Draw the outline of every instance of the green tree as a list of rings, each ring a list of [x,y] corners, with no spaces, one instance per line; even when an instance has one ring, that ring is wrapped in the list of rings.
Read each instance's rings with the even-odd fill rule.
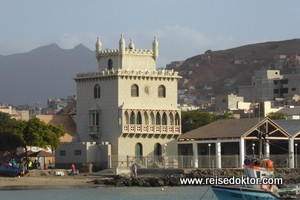
[[[274,120],[279,119],[286,119],[286,117],[283,113],[277,112],[272,112],[267,115],[269,118]]]
[[[0,111],[0,126],[2,126],[6,124],[11,120],[10,116],[6,113]]]
[[[185,133],[192,130],[200,127],[210,123],[219,119],[230,119],[234,118],[232,114],[228,113],[222,115],[218,115],[207,112],[201,111],[202,110],[198,110],[194,111],[188,111],[182,112],[182,132]]]
[[[5,150],[14,151],[18,147],[23,147],[27,153],[27,146],[34,146],[43,148],[50,147],[53,151],[53,149],[57,148],[60,142],[60,137],[64,135],[64,129],[60,126],[49,125],[41,121],[37,118],[33,118],[26,122],[24,121],[11,119],[6,117],[5,115],[0,113],[0,150]]]
[[[15,152],[17,147],[19,147],[21,144],[19,139],[19,135],[18,133],[20,126],[18,121],[14,119],[11,119],[9,115],[6,113],[0,112],[0,150],[2,151],[6,151]]]
[[[43,148],[50,147],[53,149],[58,147],[59,143],[59,138],[64,135],[64,131],[62,127],[61,126],[57,126],[49,125],[35,117],[26,122],[26,123],[20,135],[22,146],[27,152],[27,146],[35,146]]]

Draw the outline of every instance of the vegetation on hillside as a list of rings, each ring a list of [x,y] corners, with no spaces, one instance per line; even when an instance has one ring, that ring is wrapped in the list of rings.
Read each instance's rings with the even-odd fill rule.
[[[276,112],[272,112],[268,114],[268,117],[273,120],[282,119],[286,119],[286,116],[282,113],[278,112],[274,113]]]

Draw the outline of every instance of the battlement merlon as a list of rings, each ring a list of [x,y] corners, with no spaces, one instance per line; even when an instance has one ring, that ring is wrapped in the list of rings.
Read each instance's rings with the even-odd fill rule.
[[[84,73],[78,74],[77,75],[74,79],[76,81],[88,79],[103,78],[115,76],[135,76],[143,78],[151,77],[156,78],[164,78],[179,79],[181,78],[176,71],[170,70],[147,71],[129,70],[116,70],[112,69],[114,70],[106,70],[99,72]]]
[[[142,68],[138,68],[138,70],[151,70],[149,71],[155,70],[158,57],[158,51],[159,53],[158,46],[159,46],[156,36],[152,44],[152,50],[140,49],[136,49],[132,39],[130,41],[128,47],[125,47],[125,40],[122,34],[119,43],[119,49],[102,49],[102,43],[99,36],[97,39],[96,45],[96,57],[98,61],[99,71],[112,68],[117,69],[125,69],[130,70],[134,69],[139,66],[142,66]]]
[[[98,37],[95,45],[96,49],[96,57],[100,57],[99,56],[108,54],[113,53],[118,53],[122,55],[123,54],[126,52],[127,53],[133,53],[137,54],[142,53],[142,54],[147,53],[151,54],[155,60],[156,61],[158,57],[159,50],[158,49],[159,44],[156,37],[155,36],[152,45],[152,50],[140,49],[136,49],[132,39],[130,39],[130,42],[128,48],[125,47],[125,40],[122,34],[121,37],[119,41],[119,49],[110,50],[108,49],[103,50],[102,47],[103,46],[101,41],[100,36]]]
[[[154,54],[153,50],[149,50],[139,49],[132,50],[128,48],[126,48],[124,53],[126,54],[135,55],[149,55],[154,56]],[[109,50],[111,49],[104,49],[106,50],[102,50],[98,51],[97,55],[101,57],[106,56],[115,55],[119,55],[119,50],[117,49]]]

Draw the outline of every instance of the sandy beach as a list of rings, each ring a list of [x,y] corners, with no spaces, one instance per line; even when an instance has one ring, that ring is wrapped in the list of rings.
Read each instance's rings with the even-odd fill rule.
[[[21,188],[30,187],[40,187],[44,188],[45,187],[49,188],[64,187],[92,187],[97,186],[91,181],[95,180],[95,177],[93,177],[83,174],[72,176],[64,175],[66,176],[55,176],[53,172],[54,171],[45,171],[37,170],[35,171],[30,171],[29,174],[28,174],[23,177],[0,177],[0,189],[10,188],[15,187],[23,187]]]

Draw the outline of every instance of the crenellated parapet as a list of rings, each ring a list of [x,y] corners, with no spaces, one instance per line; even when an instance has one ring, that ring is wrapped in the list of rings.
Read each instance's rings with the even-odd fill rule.
[[[77,82],[77,80],[86,79],[105,78],[106,77],[115,77],[119,76],[123,77],[127,77],[131,76],[135,77],[152,78],[167,78],[178,79],[182,77],[178,75],[178,72],[171,70],[159,70],[151,71],[143,70],[145,71],[139,70],[123,70],[119,69],[115,70],[113,69],[111,70],[106,70],[99,72],[84,73],[78,74],[77,75],[75,79]]]
[[[99,36],[97,39],[96,46],[96,56],[98,63],[99,67],[99,71],[112,68],[117,69],[129,69],[127,70],[135,69],[144,70],[142,69],[151,70],[155,70],[158,57],[158,51],[159,53],[158,46],[159,46],[156,36],[152,44],[152,49],[137,49],[132,39],[131,39],[129,44],[130,45],[126,46],[126,42],[122,34],[119,43],[119,49],[103,49],[103,46]]]
[[[154,54],[153,50],[140,49],[136,49],[132,50],[133,49],[126,48],[125,50],[125,54],[129,54],[142,55],[149,55],[153,56]],[[115,55],[118,55],[119,54],[119,50],[117,49],[106,49],[104,50],[99,50],[97,53],[98,56]]]

